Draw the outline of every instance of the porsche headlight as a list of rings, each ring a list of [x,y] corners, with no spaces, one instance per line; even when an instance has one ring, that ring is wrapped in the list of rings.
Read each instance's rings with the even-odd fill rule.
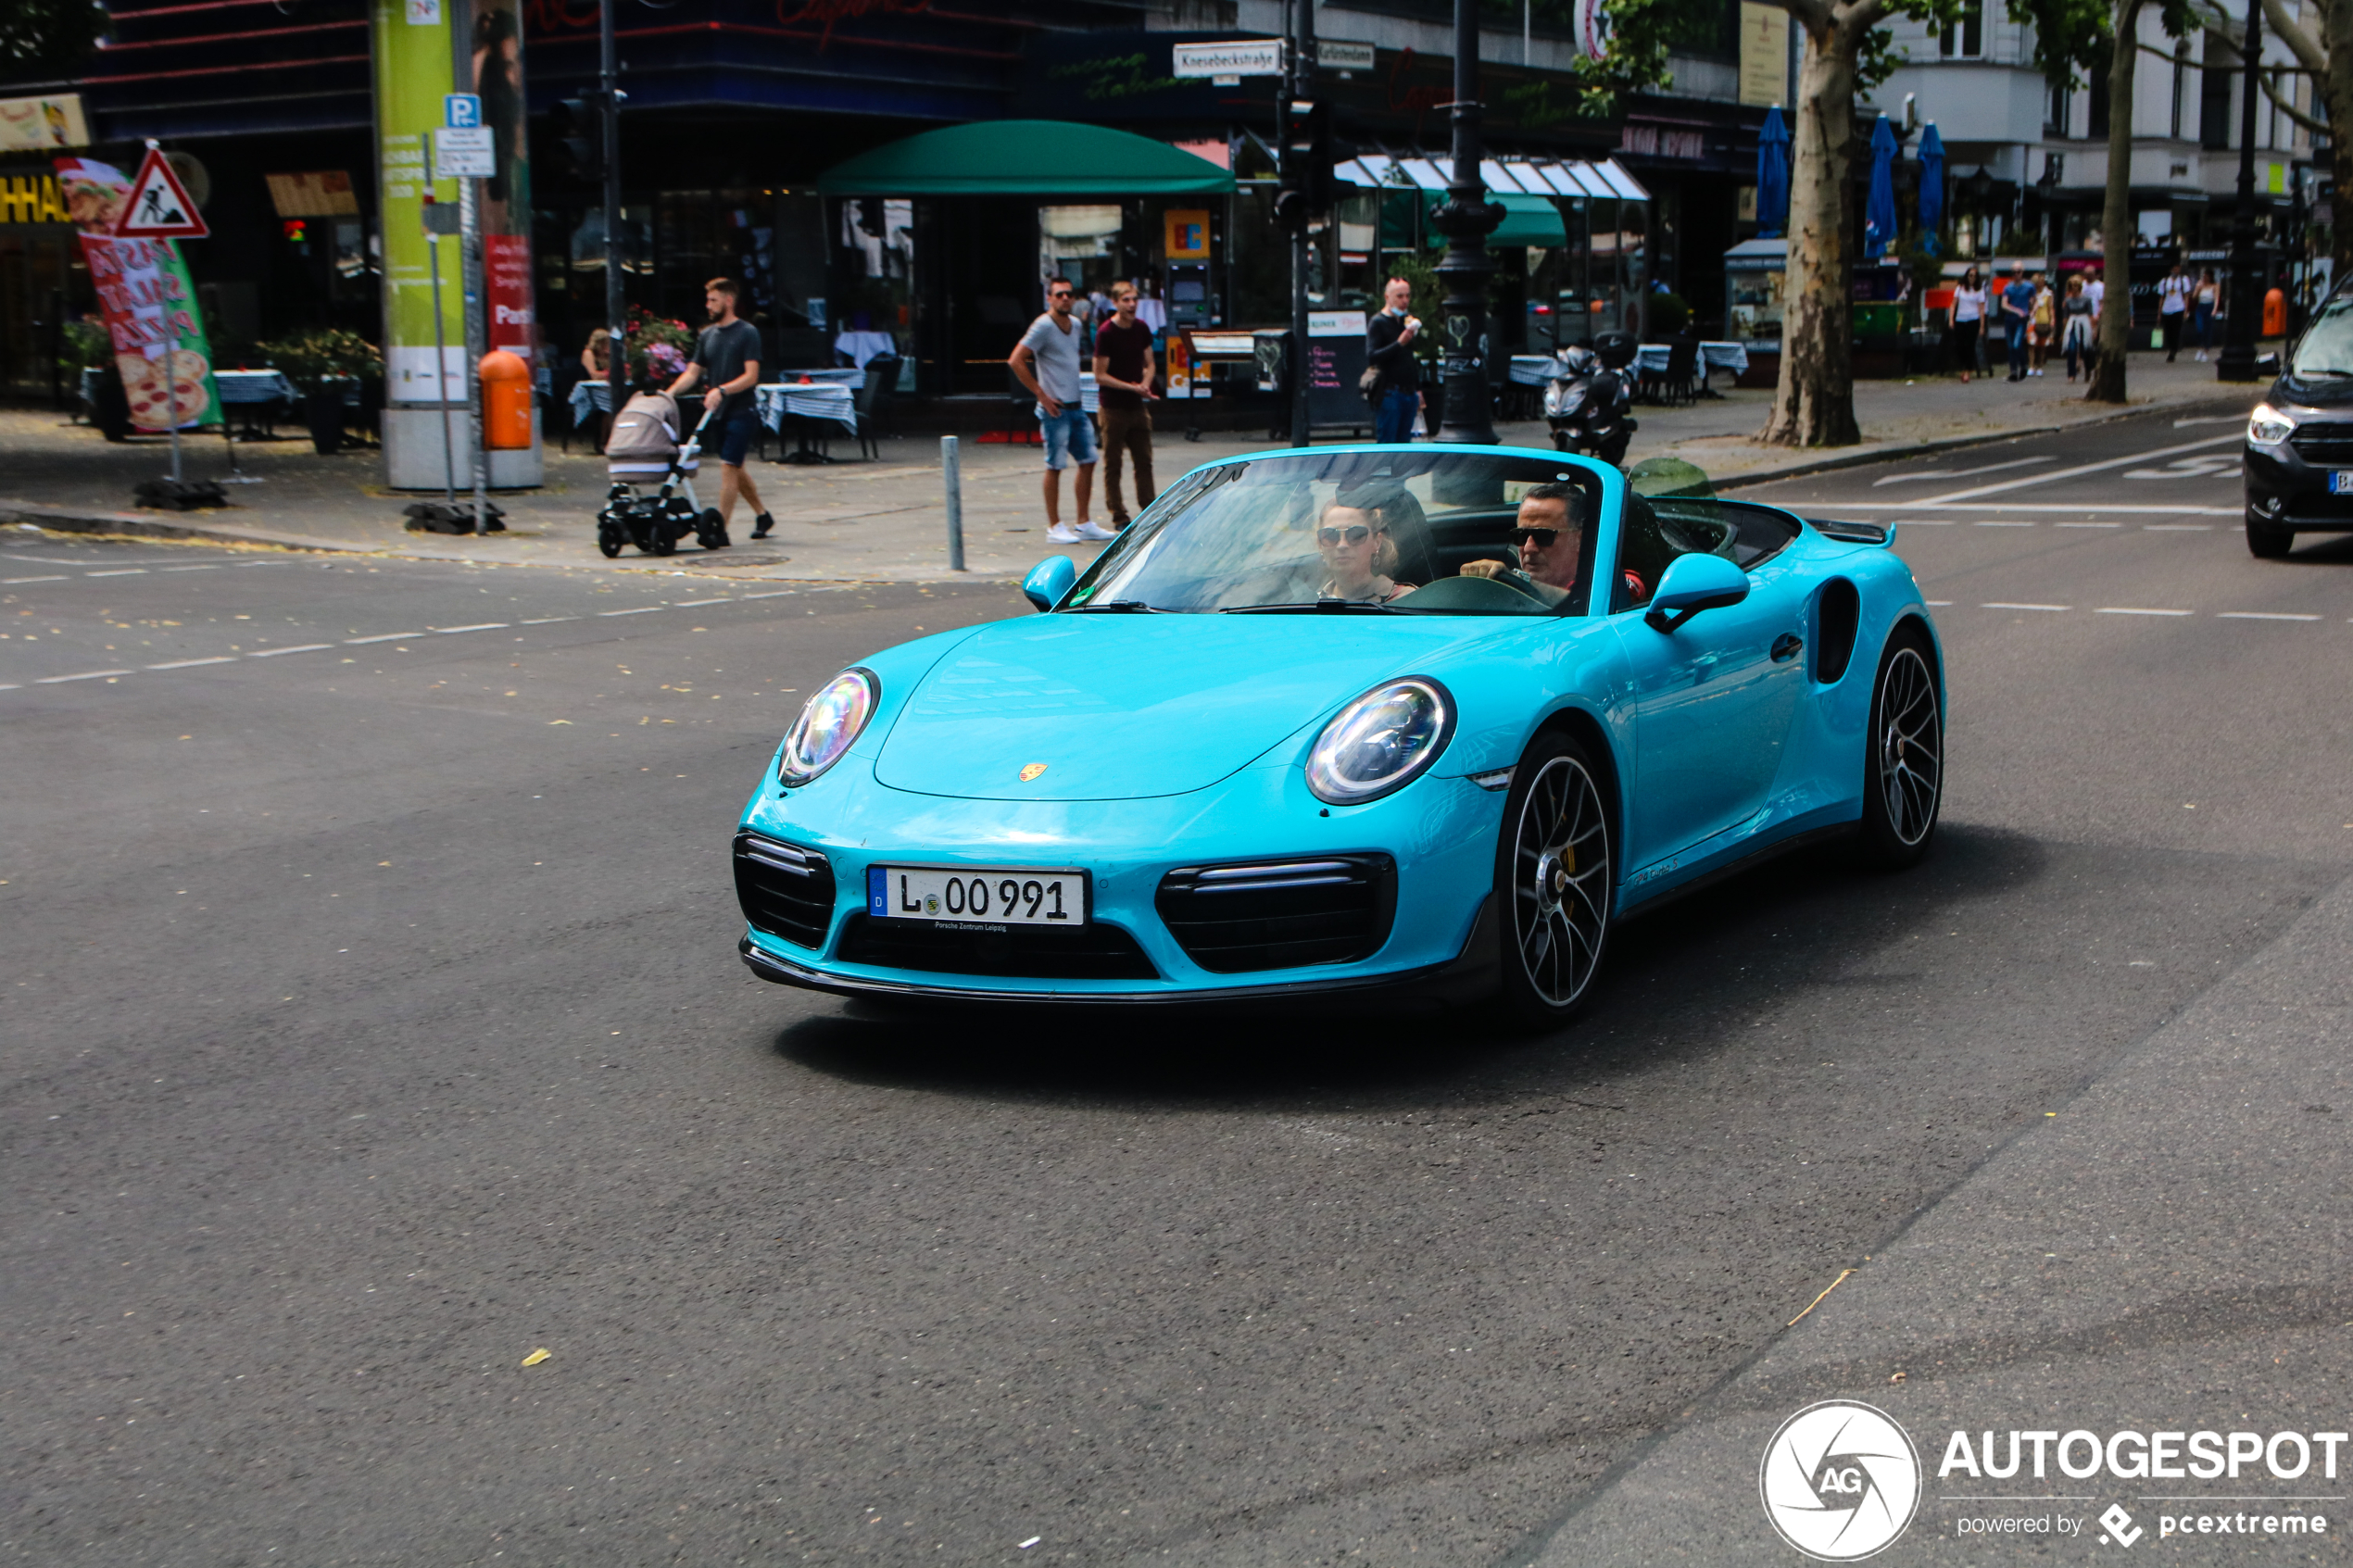
[[[879,681],[864,669],[852,669],[840,673],[810,698],[785,740],[778,772],[780,782],[790,788],[808,784],[845,755],[868,722],[879,700]]]
[[[2246,437],[2252,444],[2275,445],[2287,439],[2297,424],[2294,417],[2275,408],[2265,403],[2259,406],[2251,414]]]
[[[1379,797],[1404,785],[1426,770],[1442,751],[1450,737],[1455,718],[1450,694],[1432,679],[1414,677],[1384,684],[1350,703],[1321,731],[1304,768],[1307,785],[1318,798],[1334,805],[1353,805]]]

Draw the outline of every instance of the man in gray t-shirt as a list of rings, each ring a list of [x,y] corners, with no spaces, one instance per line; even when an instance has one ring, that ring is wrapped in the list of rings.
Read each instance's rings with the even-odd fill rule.
[[[1045,444],[1044,499],[1051,543],[1068,544],[1114,538],[1114,532],[1098,527],[1089,517],[1097,445],[1094,429],[1081,405],[1081,328],[1073,314],[1074,285],[1058,276],[1048,282],[1049,310],[1037,319],[1009,356],[1008,363],[1017,379],[1037,399],[1036,409]],[[1079,467],[1075,485],[1078,521],[1076,530],[1063,526],[1060,515],[1060,472],[1075,459]]]

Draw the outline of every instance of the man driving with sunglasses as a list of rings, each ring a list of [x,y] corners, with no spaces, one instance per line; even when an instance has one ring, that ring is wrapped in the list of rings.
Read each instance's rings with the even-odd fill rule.
[[[1520,498],[1516,525],[1506,536],[1517,552],[1516,567],[1501,560],[1484,559],[1466,562],[1460,570],[1461,574],[1504,581],[1554,606],[1567,598],[1576,587],[1582,549],[1582,494],[1568,483],[1549,483],[1532,488]]]

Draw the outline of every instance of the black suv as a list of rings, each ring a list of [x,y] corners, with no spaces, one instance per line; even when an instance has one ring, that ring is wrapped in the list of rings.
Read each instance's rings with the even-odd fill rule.
[[[2296,344],[2284,370],[2250,417],[2244,454],[2246,537],[2252,555],[2266,558],[2286,556],[2298,532],[2353,532],[2353,294],[2329,299]]]

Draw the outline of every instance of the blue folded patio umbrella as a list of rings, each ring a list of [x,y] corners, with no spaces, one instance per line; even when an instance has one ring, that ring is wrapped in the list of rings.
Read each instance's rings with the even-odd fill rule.
[[[1760,132],[1756,183],[1757,215],[1760,237],[1777,237],[1787,228],[1790,189],[1790,136],[1778,105],[1768,110]]]
[[[1938,238],[1944,206],[1944,148],[1935,123],[1931,120],[1926,123],[1919,146],[1920,178],[1918,204],[1918,217],[1923,245],[1931,255],[1938,254],[1941,248]]]
[[[1866,257],[1876,259],[1883,255],[1895,239],[1897,220],[1893,185],[1893,161],[1897,149],[1896,139],[1883,112],[1877,119],[1871,138],[1872,160],[1866,212],[1864,248]]]

